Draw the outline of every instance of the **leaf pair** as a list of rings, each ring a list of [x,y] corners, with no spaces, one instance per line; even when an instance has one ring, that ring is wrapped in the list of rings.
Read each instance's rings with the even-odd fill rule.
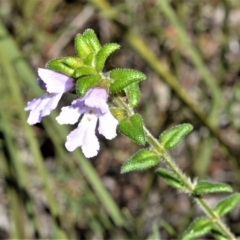
[[[225,237],[218,228],[214,227],[214,218],[213,220],[203,217],[196,219],[187,229],[184,233],[182,239],[185,240],[195,239],[204,235],[212,231],[213,234],[219,239],[226,239],[226,235]],[[240,195],[239,193],[235,193],[224,199],[218,203],[214,209],[215,214],[217,214],[217,216],[222,216],[226,214],[232,210],[240,201]]]

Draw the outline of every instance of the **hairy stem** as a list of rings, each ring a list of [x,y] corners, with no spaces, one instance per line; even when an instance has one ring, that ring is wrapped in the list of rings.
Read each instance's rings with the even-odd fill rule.
[[[172,158],[165,148],[161,144],[149,131],[144,125],[144,130],[146,137],[147,142],[156,153],[163,158],[166,163],[171,169],[178,177],[181,181],[190,195],[191,195],[206,214],[219,228],[223,234],[228,238],[226,239],[234,240],[236,239],[234,235],[232,234],[228,228],[222,221],[207,204],[205,200],[200,196],[197,196],[193,195],[193,193],[195,185],[191,181],[181,170],[176,163]],[[122,98],[118,97],[115,100],[116,104],[120,107],[125,109],[129,116],[132,116],[134,113],[133,109],[132,109],[126,104]]]

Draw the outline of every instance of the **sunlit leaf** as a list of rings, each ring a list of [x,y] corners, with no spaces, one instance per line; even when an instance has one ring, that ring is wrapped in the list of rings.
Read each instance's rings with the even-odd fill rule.
[[[80,77],[77,81],[76,86],[76,90],[77,94],[81,97],[83,97],[89,89],[93,87],[96,83],[100,81],[101,77],[99,74],[97,74],[95,75],[86,76]]]
[[[105,63],[108,57],[115,51],[121,47],[118,44],[114,43],[110,43],[105,45],[104,45],[98,52],[96,56],[95,65],[96,70],[97,72],[102,71],[105,65]]]
[[[223,183],[218,183],[210,182],[205,180],[203,181],[198,182],[194,189],[193,194],[200,195],[213,193],[224,192],[232,192],[232,188],[228,185]]]
[[[124,163],[121,169],[121,173],[126,173],[131,171],[140,170],[144,170],[152,167],[158,164],[159,162],[159,156],[150,151],[146,149],[142,149],[132,156],[128,161]]]
[[[137,114],[135,114],[129,118],[121,120],[118,126],[118,130],[124,135],[125,135],[133,140],[137,143],[141,145],[144,145],[146,140],[145,137],[143,126],[143,122],[141,116]]]
[[[191,124],[184,123],[186,124],[182,124],[175,126],[174,127],[163,132],[160,136],[160,141],[162,145],[164,145],[165,148],[169,149],[173,148],[182,141],[182,140],[188,133],[192,131],[193,128]]]
[[[110,72],[110,78],[114,80],[114,81],[110,87],[110,90],[113,94],[122,90],[126,87],[130,85],[130,84],[137,83],[145,79],[147,77],[141,72],[136,70],[128,69],[115,69]]]
[[[217,215],[222,216],[226,214],[232,210],[240,201],[240,193],[235,193],[222,200],[218,203],[214,209],[214,211]]]
[[[213,225],[213,224],[210,219],[204,218],[203,217],[195,220],[187,229],[184,233],[182,239],[185,240],[195,239],[204,235],[208,233],[212,229]]]

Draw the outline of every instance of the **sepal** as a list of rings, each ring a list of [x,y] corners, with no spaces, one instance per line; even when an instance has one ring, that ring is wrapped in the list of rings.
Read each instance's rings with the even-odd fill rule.
[[[101,76],[98,74],[95,75],[85,76],[79,78],[76,83],[76,93],[81,97],[83,97],[89,89],[93,87],[95,85],[101,80]]]
[[[118,126],[118,130],[124,135],[130,138],[137,143],[141,145],[144,145],[146,141],[143,127],[143,123],[142,119],[139,114],[134,114],[134,115],[127,119],[125,119],[121,120]]]
[[[115,119],[117,119],[119,121],[124,120],[122,119],[126,118],[126,111],[124,109],[115,107],[111,107],[110,110]]]
[[[99,51],[96,56],[95,61],[95,67],[97,72],[101,72],[105,65],[106,59],[115,51],[120,48],[120,45],[119,45],[115,43],[110,43],[105,45],[104,45]]]
[[[64,57],[62,58],[62,62],[67,66],[73,69],[75,69],[82,66],[83,64],[82,60],[78,57],[75,57],[72,56],[68,57]]]
[[[161,143],[166,149],[170,149],[174,148],[177,144],[179,144],[188,133],[192,131],[193,127],[191,124],[190,124],[184,123],[186,124],[181,124],[173,127],[165,131],[160,135],[160,139],[159,139]]]
[[[141,81],[145,79],[147,77],[141,72],[136,70],[128,69],[115,69],[110,72],[110,78],[114,81],[110,87],[110,91],[113,93],[119,92],[131,84],[140,82]]]
[[[159,156],[147,149],[142,149],[135,154],[128,160],[122,165],[121,169],[121,173],[126,173],[131,171],[142,170],[144,170],[153,167],[159,163]]]

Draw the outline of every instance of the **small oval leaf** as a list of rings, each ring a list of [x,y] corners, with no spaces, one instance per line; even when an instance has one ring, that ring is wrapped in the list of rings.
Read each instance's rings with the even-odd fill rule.
[[[115,43],[110,43],[105,45],[104,45],[99,51],[96,56],[95,63],[96,71],[99,72],[103,70],[106,61],[109,56],[115,51],[120,48],[120,45],[119,45]]]
[[[88,29],[84,31],[83,35],[84,37],[87,41],[92,49],[93,52],[97,53],[101,48],[101,44],[100,44],[98,39],[94,31],[95,30],[89,29]]]
[[[127,161],[122,165],[121,169],[121,173],[126,173],[131,171],[140,170],[144,170],[152,167],[158,164],[159,162],[159,156],[150,151],[146,149],[142,149],[135,154]]]
[[[69,76],[73,76],[72,75],[74,71],[74,69],[70,68],[70,67],[63,63],[63,59],[65,58],[55,58],[57,59],[53,59],[47,62],[45,66],[46,66],[46,68],[59,72],[65,74]]]
[[[84,37],[83,35],[79,34],[77,34],[75,38],[75,49],[78,57],[83,60],[84,59],[92,52],[92,50],[87,41]]]
[[[222,216],[226,214],[232,210],[240,201],[240,193],[235,193],[222,200],[218,203],[214,209],[214,211],[218,216]]]
[[[125,135],[133,140],[137,143],[141,145],[144,145],[146,141],[143,126],[143,122],[141,116],[137,114],[132,115],[129,119],[125,119],[121,120],[118,126],[118,130],[124,135]]]
[[[208,219],[203,217],[195,220],[187,229],[184,233],[182,239],[184,240],[188,240],[197,238],[202,236],[208,233],[212,229],[213,225],[213,224],[210,219]]]
[[[186,124],[181,124],[167,130],[163,132],[160,136],[160,141],[164,146],[165,148],[169,149],[173,148],[182,141],[182,140],[188,133],[192,131],[193,127],[191,124],[184,123]]]
[[[129,85],[124,89],[128,99],[128,103],[130,107],[134,107],[139,103],[140,99],[140,91],[139,87],[137,83],[133,83]]]
[[[114,80],[114,81],[110,87],[110,91],[113,93],[119,92],[120,91],[131,84],[139,82],[146,79],[146,76],[141,72],[136,70],[128,69],[115,69],[110,72],[110,78]]]
[[[229,185],[222,183],[215,183],[204,180],[205,181],[202,181],[198,182],[194,189],[193,194],[197,195],[201,195],[213,193],[224,192],[231,192],[233,191],[231,187]]]
[[[97,73],[94,71],[96,70],[91,67],[87,66],[80,66],[82,67],[78,67],[77,70],[76,68],[72,76],[75,78],[78,78],[85,75],[91,75]]]
[[[101,80],[101,76],[98,74],[96,75],[84,76],[78,79],[76,85],[76,90],[77,94],[81,97],[83,97],[90,88],[91,88],[97,83]]]
[[[182,183],[179,179],[179,177],[178,177],[172,172],[166,169],[160,168],[155,171],[170,185],[173,187],[177,188],[178,189],[183,189],[184,187]]]
[[[64,57],[62,61],[64,64],[73,69],[75,69],[82,66],[83,64],[82,60],[78,57]]]

